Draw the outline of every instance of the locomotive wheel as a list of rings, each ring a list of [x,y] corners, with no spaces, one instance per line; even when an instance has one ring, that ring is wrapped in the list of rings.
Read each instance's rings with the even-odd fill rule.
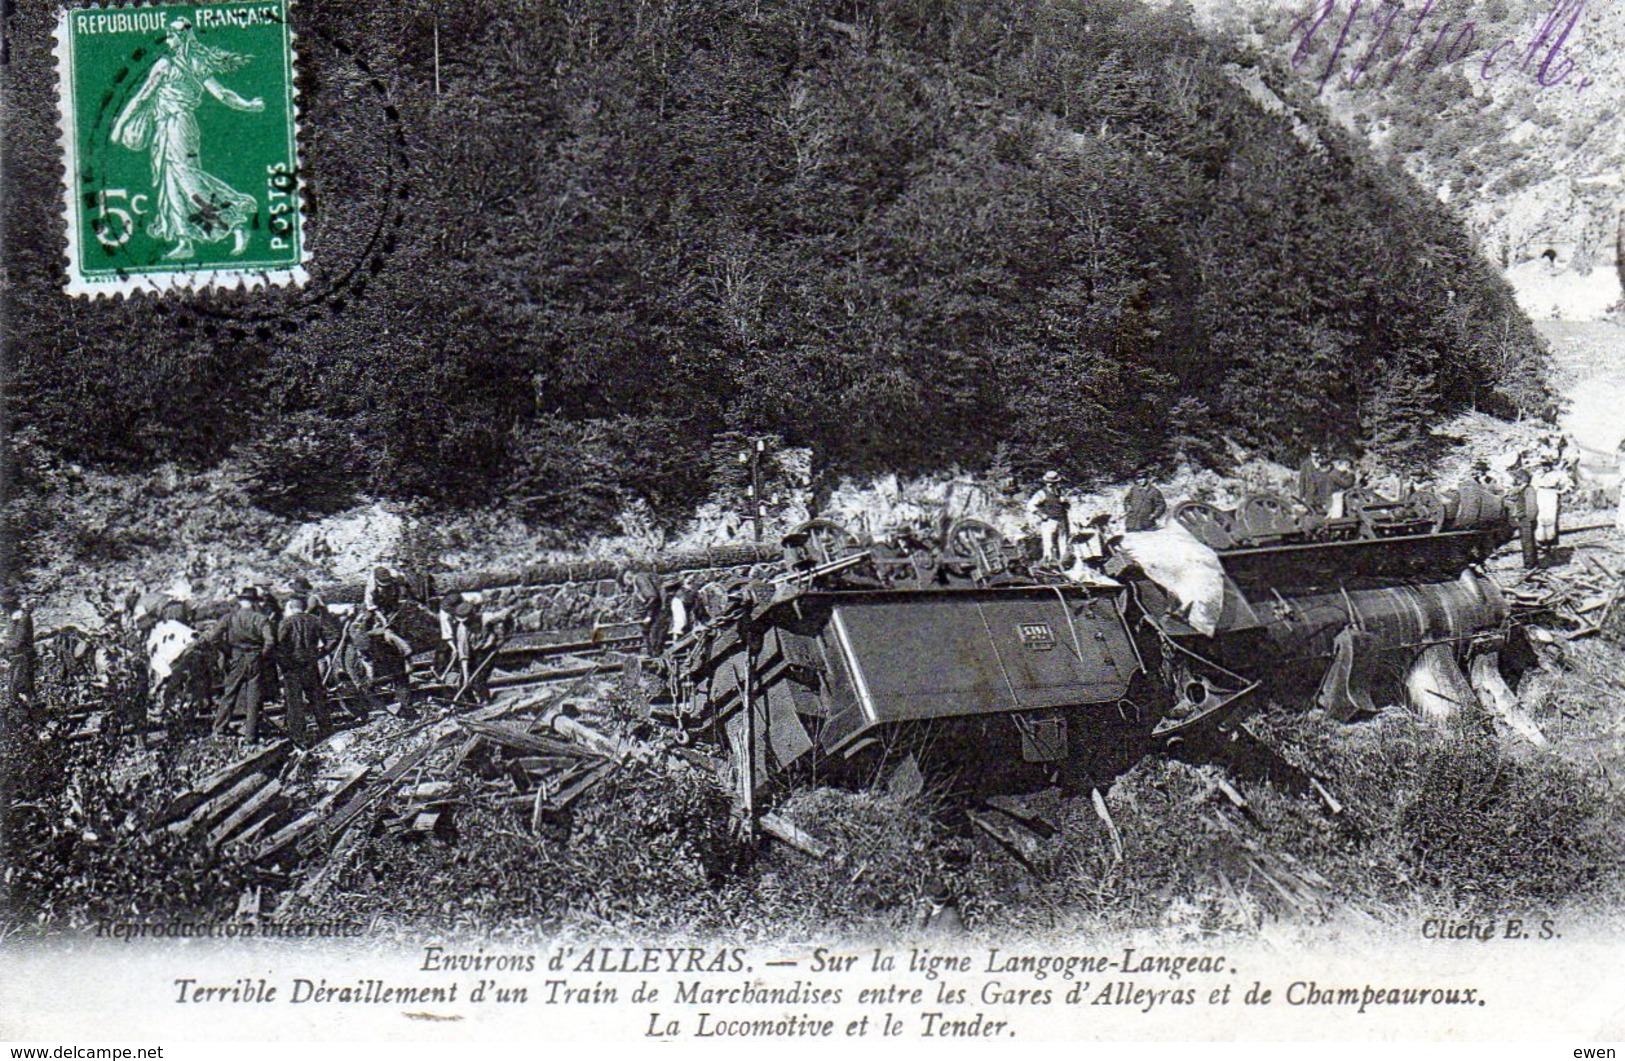
[[[858,539],[840,524],[828,519],[816,518],[804,522],[793,529],[791,534],[806,534],[807,550],[814,555],[820,564],[839,558],[842,552],[857,545]]]
[[[1303,529],[1287,500],[1277,494],[1253,494],[1244,499],[1234,516],[1233,525],[1238,536],[1255,539],[1276,539],[1293,537],[1301,533]]]
[[[1357,519],[1359,523],[1358,537],[1369,539],[1377,537],[1376,525],[1382,517],[1367,514],[1366,510],[1368,506],[1389,504],[1388,500],[1367,487],[1356,487],[1344,492],[1344,510],[1346,515]]]
[[[955,521],[949,528],[944,538],[944,551],[950,556],[975,560],[987,567],[987,558],[1002,554],[1007,544],[1003,535],[994,527],[982,521],[966,518]]]
[[[1173,518],[1205,544],[1214,549],[1228,549],[1235,545],[1231,513],[1200,501],[1183,501],[1174,507]]]
[[[1435,492],[1427,488],[1415,492],[1410,499],[1413,518],[1429,521],[1435,530],[1442,529],[1446,516],[1444,500]]]

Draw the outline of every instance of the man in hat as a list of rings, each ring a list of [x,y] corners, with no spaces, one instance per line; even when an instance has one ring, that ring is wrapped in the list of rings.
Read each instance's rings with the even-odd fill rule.
[[[495,646],[497,639],[472,601],[465,598],[454,602],[451,612],[454,623],[452,645],[454,656],[453,673],[459,676],[463,691],[481,701],[489,699],[488,677],[491,666],[490,652]]]
[[[393,685],[398,701],[392,713],[405,714],[412,709],[414,697],[411,680],[411,644],[390,628],[383,612],[368,609],[360,615],[351,630],[351,635],[369,666],[371,679],[366,699],[371,707],[379,706],[377,691]]]
[[[289,582],[288,597],[299,597],[304,603],[303,611],[320,619],[327,611],[326,603],[315,591],[311,582],[303,576],[297,576]]]
[[[456,621],[455,612],[463,600],[462,595],[454,592],[446,594],[438,603],[436,615],[440,644],[436,649],[433,664],[435,674],[442,680],[450,676],[456,657]]]
[[[1135,480],[1125,499],[1125,519],[1124,530],[1130,533],[1155,530],[1167,511],[1166,500],[1159,488],[1153,484],[1151,468],[1143,465],[1136,473]]]
[[[1452,525],[1457,528],[1465,529],[1491,524],[1501,520],[1505,506],[1500,490],[1493,482],[1487,461],[1481,459],[1474,462],[1470,473],[1456,488],[1457,501],[1455,515]]]
[[[212,730],[215,735],[222,735],[234,713],[241,709],[244,716],[243,734],[249,741],[257,738],[259,715],[264,696],[263,681],[266,664],[276,649],[276,637],[270,622],[261,611],[258,592],[252,587],[245,587],[236,596],[236,608],[206,635],[205,642],[223,646],[227,657],[225,689],[214,716]]]
[[[318,736],[328,725],[324,693],[318,662],[333,646],[333,641],[321,622],[307,611],[305,597],[293,595],[286,601],[284,618],[277,633],[277,656],[287,711],[288,734],[299,747],[308,744],[307,724],[314,722]]]
[[[1546,561],[1550,561],[1556,552],[1560,539],[1561,492],[1567,484],[1566,477],[1558,460],[1554,456],[1543,460],[1532,478],[1534,495],[1535,536],[1537,545]]]
[[[1059,488],[1063,478],[1058,472],[1051,470],[1044,473],[1039,487],[1030,498],[1026,506],[1030,518],[1034,521],[1041,544],[1041,564],[1059,565],[1063,558],[1063,543],[1067,540],[1069,504]]]
[[[1309,510],[1318,516],[1323,516],[1327,511],[1331,496],[1330,471],[1325,465],[1321,451],[1318,447],[1311,449],[1300,467],[1297,486],[1299,498]]]
[[[1510,515],[1518,528],[1522,563],[1525,570],[1539,567],[1539,554],[1535,534],[1535,492],[1532,485],[1530,471],[1519,462],[1511,469],[1512,488],[1509,500]]]
[[[385,625],[391,624],[401,605],[403,588],[400,580],[390,568],[381,565],[375,567],[365,589],[364,598],[364,605],[367,610],[376,613],[382,618]]]

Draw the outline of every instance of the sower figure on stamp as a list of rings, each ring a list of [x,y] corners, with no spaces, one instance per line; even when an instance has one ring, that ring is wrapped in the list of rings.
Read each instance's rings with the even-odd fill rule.
[[[259,609],[258,592],[247,587],[237,594],[237,607],[230,615],[220,621],[204,640],[210,643],[223,644],[227,653],[228,667],[224,691],[213,720],[212,733],[220,736],[239,707],[244,714],[243,735],[249,740],[256,740],[260,712],[263,701],[263,677],[266,664],[276,649],[275,633],[269,621]]]
[[[234,256],[245,251],[257,205],[255,197],[237,191],[201,167],[201,135],[195,113],[205,92],[232,110],[255,113],[265,110],[263,99],[246,99],[222,85],[216,75],[240,69],[250,58],[217,49],[198,41],[188,19],[178,18],[169,24],[168,55],[157,58],[140,88],[120,113],[110,134],[113,141],[131,150],[150,150],[155,209],[147,231],[153,238],[176,243],[163,257],[179,260],[193,256],[196,242],[215,243],[231,237]]]
[[[277,633],[278,655],[287,714],[287,732],[297,745],[304,746],[308,743],[307,724],[314,723],[316,737],[326,732],[329,724],[326,709],[323,686],[318,663],[334,645],[322,622],[307,611],[305,598],[296,595],[289,598],[285,605],[285,616]]]
[[[1069,503],[1059,490],[1062,478],[1058,472],[1051,470],[1044,473],[1039,489],[1028,499],[1027,510],[1036,522],[1042,549],[1040,563],[1059,566],[1064,560],[1064,545],[1068,536]]]

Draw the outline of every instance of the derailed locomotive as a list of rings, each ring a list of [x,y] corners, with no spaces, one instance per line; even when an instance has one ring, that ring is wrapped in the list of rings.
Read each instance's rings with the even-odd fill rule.
[[[1167,528],[1115,538],[1108,556],[1065,572],[1032,564],[991,526],[966,520],[937,530],[901,529],[880,542],[860,542],[833,523],[816,519],[786,538],[786,571],[770,581],[708,587],[712,620],[679,638],[663,659],[669,694],[657,707],[683,734],[725,746],[746,802],[786,778],[873,780],[909,756],[955,771],[961,785],[986,791],[1037,780],[1083,787],[1101,783],[1150,752],[1224,732],[1269,688],[1281,698],[1308,697],[1343,720],[1407,698],[1424,710],[1446,715],[1481,697],[1499,707],[1509,696],[1498,658],[1510,629],[1508,606],[1480,563],[1514,533],[1505,512],[1480,506],[1461,524],[1448,500],[1427,495],[1398,503],[1363,494],[1336,521],[1308,517],[1286,497],[1253,497],[1232,513],[1190,502],[1176,507]]]

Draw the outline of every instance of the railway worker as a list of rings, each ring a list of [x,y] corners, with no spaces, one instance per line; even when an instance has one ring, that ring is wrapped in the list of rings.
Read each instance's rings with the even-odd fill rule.
[[[1488,473],[1487,462],[1480,460],[1474,462],[1471,473],[1460,482],[1455,489],[1456,499],[1455,513],[1451,525],[1456,528],[1472,528],[1480,525],[1486,519],[1486,506],[1491,503],[1484,480]]]
[[[243,736],[250,741],[257,739],[259,718],[264,696],[263,682],[266,665],[276,650],[276,637],[270,623],[261,610],[258,592],[252,587],[245,587],[236,595],[236,608],[215,626],[204,639],[206,643],[223,646],[227,655],[225,688],[213,718],[212,733],[217,736],[223,734],[232,716],[240,709],[244,715]]]
[[[383,687],[393,685],[397,696],[397,703],[393,713],[404,714],[411,710],[414,698],[410,670],[412,646],[393,630],[382,612],[369,610],[362,613],[352,631],[358,646],[370,666],[372,686],[368,699],[375,702],[376,698],[370,694]]]
[[[489,699],[488,677],[490,669],[489,655],[496,646],[498,637],[471,600],[460,599],[452,608],[454,622],[453,647],[455,661],[454,672],[459,675],[461,687],[479,700]]]
[[[1309,510],[1318,516],[1324,516],[1328,509],[1332,491],[1330,484],[1329,470],[1324,463],[1321,450],[1317,447],[1311,449],[1300,468],[1297,485],[1299,498]]]
[[[440,643],[436,650],[433,664],[435,673],[443,680],[451,674],[452,666],[456,659],[456,610],[463,601],[461,593],[449,593],[440,599],[436,614]]]
[[[37,742],[44,717],[37,701],[35,683],[38,661],[33,618],[13,583],[0,584],[0,613],[6,617],[0,644],[0,717],[0,808],[9,812],[15,801],[31,799],[38,794],[39,782],[44,772]],[[6,830],[0,829],[0,855],[5,853]]]
[[[1130,533],[1154,530],[1159,526],[1167,511],[1166,500],[1159,488],[1153,484],[1151,468],[1143,465],[1136,473],[1134,482],[1125,499],[1125,531]]]
[[[255,586],[260,612],[265,616],[271,627],[274,636],[279,629],[282,618],[282,605],[270,586],[262,583]],[[274,653],[266,661],[263,678],[264,699],[268,701],[282,698],[281,671],[278,656]]]
[[[309,580],[303,576],[297,576],[289,584],[288,597],[298,596],[304,603],[304,611],[320,623],[330,640],[336,644],[342,631],[342,624],[321,595],[317,593]]]
[[[692,597],[688,592],[683,581],[679,576],[673,575],[662,585],[662,591],[669,614],[668,629],[668,639],[674,642],[681,639],[690,629],[692,621]]]
[[[1063,559],[1063,544],[1068,538],[1069,503],[1059,490],[1062,478],[1058,471],[1050,470],[1044,473],[1039,487],[1030,498],[1026,507],[1030,518],[1035,523],[1041,546],[1040,563],[1059,566]]]
[[[300,598],[304,604],[304,612],[320,620],[327,618],[329,613],[325,600],[317,593],[309,580],[303,576],[297,576],[289,583],[288,596]]]
[[[320,620],[307,611],[305,597],[292,594],[284,604],[285,614],[277,634],[277,656],[287,712],[287,727],[290,738],[300,747],[308,746],[312,736],[307,731],[307,724],[314,723],[316,738],[325,732],[329,724],[318,663],[333,647],[334,641]]]
[[[402,603],[403,589],[399,577],[388,567],[380,565],[375,567],[367,583],[364,594],[364,607],[369,611],[381,616],[386,626],[392,623]]]
[[[206,591],[203,583],[194,581],[186,591],[170,595],[156,610],[154,622],[174,621],[190,626],[196,626],[196,614],[197,606]]]
[[[1560,535],[1561,491],[1565,483],[1565,476],[1556,458],[1547,458],[1533,476],[1534,499],[1535,535],[1537,545],[1549,562],[1557,547]]]
[[[662,583],[646,572],[629,573],[625,580],[640,604],[644,641],[643,646],[645,655],[652,657],[660,656],[664,650],[669,629],[670,612]]]
[[[1346,504],[1346,494],[1358,485],[1358,478],[1352,462],[1347,457],[1336,459],[1326,477],[1326,482],[1328,494],[1324,505],[1318,513],[1330,519],[1342,519],[1347,515]]]
[[[5,698],[17,713],[9,721],[19,722],[31,735],[39,717],[35,709],[36,704],[35,683],[38,666],[35,629],[31,610],[25,606],[15,586],[7,583],[0,587],[0,610],[6,617],[3,651],[6,669]]]
[[[1518,528],[1522,563],[1525,569],[1533,569],[1539,565],[1539,555],[1535,534],[1535,496],[1529,471],[1519,463],[1514,465],[1510,472],[1512,485],[1509,501],[1510,515]]]

